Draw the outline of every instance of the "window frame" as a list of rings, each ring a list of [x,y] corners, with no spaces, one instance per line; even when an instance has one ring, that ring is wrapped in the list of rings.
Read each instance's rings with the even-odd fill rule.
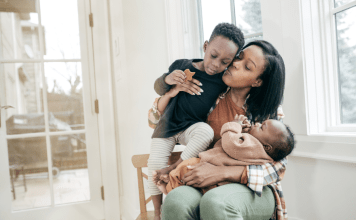
[[[197,0],[198,17],[199,27],[199,32],[201,44],[202,46],[204,43],[204,32],[202,10],[202,5],[201,1],[203,0]],[[235,5],[235,1],[239,1],[237,0],[230,0],[230,4],[231,22],[232,24],[236,25],[236,18]],[[263,37],[263,30],[262,32],[252,33],[254,34],[249,34],[244,36],[245,41],[249,39],[261,36]],[[201,57],[205,56],[204,55],[203,47],[200,48]],[[261,6],[261,10],[262,12],[262,8]],[[262,25],[263,27],[263,23],[262,21]]]
[[[305,88],[306,108],[308,129],[308,135],[321,135],[325,134],[332,135],[356,135],[356,124],[341,124],[339,91],[338,74],[338,66],[337,35],[335,17],[337,13],[351,8],[356,6],[356,0],[338,7],[334,7],[334,0],[325,1],[321,0],[315,1],[301,0],[302,16],[303,60],[304,70]]]
[[[330,27],[332,32],[333,39],[333,43],[332,47],[333,51],[333,77],[338,80],[339,76],[339,72],[338,67],[339,65],[338,60],[337,37],[337,32],[336,30],[337,26],[336,21],[336,17],[337,13],[356,7],[356,0],[353,1],[340,6],[335,8],[334,5],[334,0],[329,0],[330,13],[332,26]],[[332,121],[331,125],[327,127],[328,132],[329,131],[356,131],[356,124],[341,124],[341,114],[340,109],[341,109],[339,97],[340,99],[340,96],[339,92],[340,92],[339,84],[335,82],[335,88],[337,93],[335,95],[335,99],[338,102],[333,105],[337,108],[334,110],[336,114],[335,116],[336,118],[332,120]]]

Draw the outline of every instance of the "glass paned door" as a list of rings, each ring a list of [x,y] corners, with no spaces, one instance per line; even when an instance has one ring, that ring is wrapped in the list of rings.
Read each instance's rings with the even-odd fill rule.
[[[104,219],[103,204],[101,193],[101,177],[97,117],[92,108],[94,89],[90,84],[94,74],[89,62],[92,52],[86,45],[91,45],[90,28],[86,19],[90,11],[89,1],[80,0],[64,0],[60,1],[44,0],[12,0],[0,5],[0,104],[1,108],[0,147],[0,210],[0,219],[16,220],[21,219]]]

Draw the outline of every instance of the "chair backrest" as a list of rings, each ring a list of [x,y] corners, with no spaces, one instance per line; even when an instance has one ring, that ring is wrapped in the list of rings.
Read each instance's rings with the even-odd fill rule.
[[[147,167],[147,163],[149,156],[149,154],[144,154],[140,155],[136,155],[132,156],[132,162],[135,168],[137,168],[138,185],[139,193],[140,209],[141,213],[145,213],[147,212],[146,205],[152,200],[151,196],[147,199],[145,199],[145,195],[143,182],[143,178],[149,179],[148,178],[148,177],[145,173],[141,172],[143,167]],[[170,165],[174,163],[179,159],[182,152],[173,152],[170,157],[169,160],[168,165]]]

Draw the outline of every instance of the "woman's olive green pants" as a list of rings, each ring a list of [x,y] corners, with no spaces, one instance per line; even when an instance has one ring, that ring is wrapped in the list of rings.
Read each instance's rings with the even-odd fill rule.
[[[164,201],[162,208],[162,220],[232,220],[268,220],[273,214],[275,206],[275,201],[273,193],[271,189],[267,187],[263,188],[262,197],[259,197],[255,194],[245,185],[234,183],[223,185],[208,191],[206,194],[202,195],[199,190],[192,187],[186,186],[177,187],[168,194]]]

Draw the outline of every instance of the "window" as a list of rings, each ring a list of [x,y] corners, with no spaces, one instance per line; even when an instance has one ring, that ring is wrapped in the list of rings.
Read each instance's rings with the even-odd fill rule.
[[[233,23],[234,24],[241,29],[245,36],[245,41],[247,43],[253,40],[262,39],[263,35],[262,21],[260,0],[222,0],[218,1],[214,0],[198,0],[198,8],[200,16],[200,33],[201,45],[206,40],[208,40],[215,26],[220,23],[223,22]],[[201,51],[202,55],[203,53],[202,49]]]
[[[309,130],[309,134],[320,134],[326,132],[330,134],[334,132],[356,132],[356,36],[356,25],[355,21],[356,7],[356,0],[323,0],[315,1],[301,0],[302,12],[302,21],[304,52],[304,61],[306,85],[306,95]]]
[[[336,51],[338,66],[337,72],[338,74],[339,112],[339,124],[356,124],[356,53],[356,25],[355,21],[356,7],[356,1],[344,0],[334,0],[335,7],[332,12],[335,20],[335,30],[337,51]]]

